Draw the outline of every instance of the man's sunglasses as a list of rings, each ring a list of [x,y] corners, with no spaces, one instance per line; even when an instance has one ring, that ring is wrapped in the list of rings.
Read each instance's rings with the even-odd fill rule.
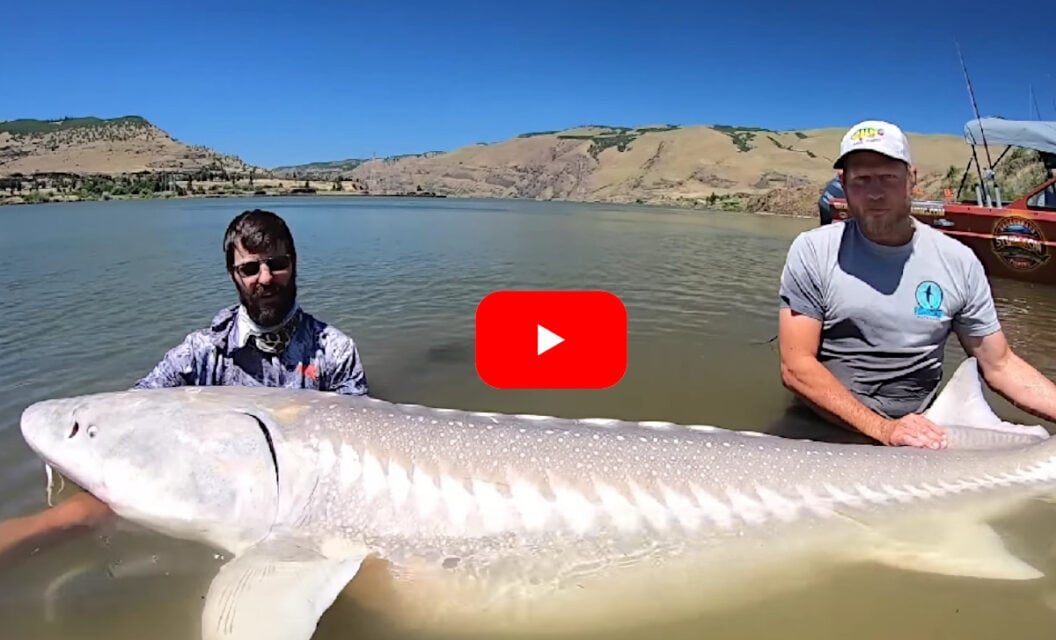
[[[262,263],[267,265],[270,272],[274,273],[284,271],[290,268],[291,264],[291,260],[289,256],[283,255],[271,257],[263,260],[248,261],[234,266],[234,268],[242,277],[252,277],[258,274]]]

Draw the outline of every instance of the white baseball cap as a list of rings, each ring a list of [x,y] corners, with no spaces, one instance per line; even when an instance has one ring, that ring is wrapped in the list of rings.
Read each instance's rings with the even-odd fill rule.
[[[865,150],[873,151],[904,162],[908,165],[912,164],[908,139],[899,127],[888,122],[877,120],[865,120],[851,127],[843,137],[840,147],[840,154],[833,166],[837,169],[841,168],[847,155],[853,152]]]

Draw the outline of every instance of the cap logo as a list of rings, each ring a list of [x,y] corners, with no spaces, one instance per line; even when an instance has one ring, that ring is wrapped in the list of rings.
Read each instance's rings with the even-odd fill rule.
[[[852,133],[851,138],[854,142],[861,142],[865,139],[871,139],[885,136],[884,135],[884,128],[866,127],[858,129]]]

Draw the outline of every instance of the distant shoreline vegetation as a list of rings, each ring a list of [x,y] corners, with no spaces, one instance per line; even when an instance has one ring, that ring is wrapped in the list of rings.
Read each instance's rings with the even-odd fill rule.
[[[371,193],[363,183],[341,177],[322,179],[288,179],[256,176],[254,172],[246,174],[219,174],[206,170],[189,173],[163,172],[144,172],[117,175],[57,173],[17,174],[0,178],[0,205],[9,205],[138,199],[203,198],[301,195],[356,195],[430,197],[446,197],[418,186],[414,191],[391,193]]]
[[[0,207],[50,203],[163,199],[310,196],[408,197],[445,198],[450,196],[417,187],[414,191],[394,192],[371,192],[360,182],[340,179],[310,178],[294,180],[267,177],[229,176],[225,179],[206,175],[200,179],[176,180],[172,173],[112,175],[37,174],[33,176],[0,177]],[[678,197],[655,200],[616,201],[598,200],[567,200],[574,203],[606,203],[745,213],[770,213],[762,196],[745,193],[713,194],[699,198]],[[781,214],[793,217],[812,216],[814,211],[798,211],[790,209]],[[811,192],[806,194],[812,203],[817,194]]]
[[[21,190],[11,184],[11,178],[0,178],[0,207],[34,204],[165,199],[314,196],[459,198],[422,189],[418,187],[416,191],[375,193],[360,189],[339,188],[330,180],[300,180],[262,179],[256,188],[228,183],[208,183],[196,185],[190,190],[178,185],[173,189],[156,180],[132,180],[94,176],[85,176],[87,187],[74,189],[55,187],[28,188],[24,182]],[[755,209],[751,207],[759,196],[747,193],[713,194],[700,198],[679,197],[655,201],[561,200],[551,201],[584,204],[624,204],[642,206],[743,213],[769,213],[764,209]],[[803,217],[797,213],[789,213],[790,217]]]

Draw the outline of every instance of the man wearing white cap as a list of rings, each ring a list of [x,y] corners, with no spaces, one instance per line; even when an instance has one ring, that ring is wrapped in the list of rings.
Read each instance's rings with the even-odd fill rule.
[[[822,226],[800,234],[792,243],[780,281],[779,341],[783,384],[822,415],[836,423],[855,429],[884,444],[939,448],[947,446],[944,430],[920,415],[932,402],[942,377],[944,346],[950,333],[955,332],[967,353],[977,358],[984,379],[991,388],[1025,410],[1046,420],[1056,420],[1056,385],[1011,351],[1002,331],[982,264],[969,248],[910,216],[911,196],[916,180],[908,139],[896,125],[870,119],[854,126],[844,135],[834,168],[839,169],[851,217],[843,224]]]

